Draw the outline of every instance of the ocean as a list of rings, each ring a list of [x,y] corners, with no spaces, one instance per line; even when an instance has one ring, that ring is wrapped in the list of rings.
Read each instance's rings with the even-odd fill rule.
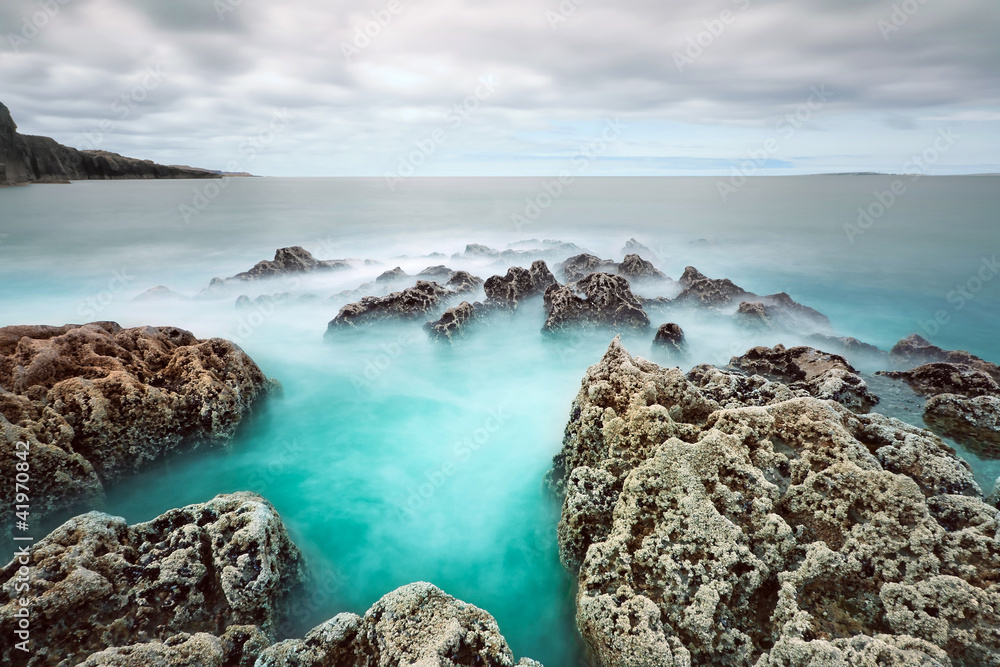
[[[481,325],[456,347],[430,341],[418,324],[386,324],[325,338],[326,326],[347,299],[329,299],[398,265],[411,274],[440,263],[485,277],[507,270],[488,258],[451,258],[473,242],[503,250],[522,241],[556,239],[620,262],[625,241],[633,237],[650,249],[647,258],[675,280],[688,265],[762,295],[782,291],[829,316],[837,332],[885,348],[914,332],[938,344],[1000,362],[1000,176],[845,176],[757,177],[721,192],[717,178],[592,178],[561,185],[557,179],[409,179],[390,188],[384,179],[260,178],[227,181],[99,181],[0,189],[0,326],[114,320],[125,326],[170,325],[237,341],[285,390],[245,423],[230,449],[181,453],[114,487],[98,508],[136,522],[225,492],[255,490],[274,503],[314,573],[311,591],[292,611],[298,633],[344,610],[362,613],[378,598],[403,584],[426,580],[494,615],[515,653],[557,667],[579,664],[581,649],[574,630],[573,582],[559,564],[555,533],[560,507],[543,485],[586,368],[599,360],[615,332],[597,331],[562,338],[541,335],[544,313],[538,299],[513,316]],[[687,332],[688,364],[723,364],[755,344],[804,343],[796,335],[747,332],[701,312],[670,314]],[[213,277],[229,277],[291,245],[301,245],[320,259],[356,259],[354,269],[248,284],[231,293],[194,299]],[[652,331],[622,335],[629,352],[665,364],[674,363],[651,348]],[[1000,473],[1000,464],[960,449],[987,492]],[[291,292],[291,303],[236,309],[235,296]],[[161,284],[190,299],[133,302],[134,296]],[[881,408],[919,424],[919,412],[891,406]],[[857,360],[863,372],[874,372],[870,360]]]

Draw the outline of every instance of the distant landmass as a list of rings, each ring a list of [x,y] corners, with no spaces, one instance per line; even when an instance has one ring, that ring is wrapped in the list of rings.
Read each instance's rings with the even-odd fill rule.
[[[33,183],[59,183],[75,180],[158,179],[210,179],[232,174],[183,166],[165,166],[146,160],[125,157],[111,152],[96,150],[82,151],[62,145],[48,137],[25,135],[20,134],[8,108],[0,102],[0,186]]]

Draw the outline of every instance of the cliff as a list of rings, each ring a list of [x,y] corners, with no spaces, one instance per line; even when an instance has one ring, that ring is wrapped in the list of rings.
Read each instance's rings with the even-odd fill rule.
[[[199,169],[159,165],[151,161],[124,157],[115,153],[94,150],[82,151],[62,145],[48,137],[21,135],[7,107],[0,102],[0,185],[77,180],[196,178],[220,178],[218,173]]]

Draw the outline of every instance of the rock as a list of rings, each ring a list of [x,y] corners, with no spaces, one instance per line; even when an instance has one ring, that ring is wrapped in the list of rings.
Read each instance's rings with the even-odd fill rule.
[[[590,274],[617,267],[616,263],[612,260],[603,260],[591,254],[581,254],[569,258],[564,262],[557,265],[557,269],[564,277],[567,282],[575,282]]]
[[[410,276],[400,267],[398,266],[393,269],[385,271],[376,278],[376,283],[388,283],[400,281]]]
[[[941,394],[957,394],[968,398],[987,395],[1000,395],[1000,385],[989,374],[967,365],[941,362],[924,364],[910,371],[879,371],[879,375],[906,382],[917,393],[924,396],[935,396]]]
[[[500,251],[481,244],[468,244],[465,249],[464,256],[474,258],[498,258],[500,255]]]
[[[112,321],[84,325],[48,326],[16,326],[0,328],[0,452],[4,461],[13,461],[17,442],[26,442],[30,448],[32,477],[32,515],[36,518],[100,496],[106,486],[134,473],[170,452],[203,444],[226,445],[257,401],[277,386],[237,345],[222,339],[199,340],[191,332],[171,327],[143,327],[124,329]],[[1,493],[5,511],[10,511],[14,490],[12,485]]]
[[[776,328],[772,310],[760,302],[741,302],[736,313],[736,318],[739,323],[747,328],[760,329],[771,329]]]
[[[966,396],[946,393],[934,396],[926,404],[924,410],[924,419],[928,426],[937,433],[953,439],[983,458],[992,459],[1000,459],[1000,397],[993,395],[982,395],[971,398]]]
[[[687,266],[684,271],[678,282],[682,287],[686,288],[697,282],[709,279],[703,274],[695,268],[691,266]]]
[[[134,297],[132,301],[136,303],[161,301],[170,300],[182,300],[188,298],[172,290],[165,286],[156,286]]]
[[[0,630],[5,638],[14,636],[18,598],[27,595],[30,602],[32,655],[24,662],[10,641],[0,642],[4,662],[32,665],[77,664],[89,658],[88,665],[226,664],[242,655],[248,664],[273,638],[279,601],[303,579],[302,560],[272,505],[254,493],[222,494],[209,502],[170,511],[148,522],[128,526],[123,518],[92,512],[73,518],[31,547],[27,565],[27,593],[16,590],[21,565],[16,559],[0,571]]]
[[[656,259],[660,259],[655,251],[654,251],[632,237],[625,244],[621,251],[621,255],[625,256],[633,254],[640,255],[645,255]]]
[[[603,273],[592,273],[576,282],[561,286],[553,283],[543,294],[547,318],[542,331],[553,332],[572,326],[601,325],[608,326],[649,327],[649,319],[638,300],[630,290],[628,281],[624,277]]]
[[[456,293],[467,293],[474,292],[485,283],[481,278],[473,275],[466,271],[455,271],[445,285]]]
[[[908,368],[936,362],[965,365],[990,375],[994,380],[1000,383],[1000,366],[982,359],[965,351],[947,351],[933,345],[916,333],[897,343],[890,351],[890,358],[899,365]]]
[[[807,337],[821,346],[825,349],[833,350],[840,354],[859,355],[877,359],[885,357],[887,353],[876,346],[861,341],[852,337],[839,337],[816,333]]]
[[[417,274],[418,278],[433,279],[440,279],[446,281],[452,277],[455,273],[455,271],[443,265],[429,266]]]
[[[630,254],[625,256],[624,261],[618,265],[618,274],[623,276],[631,280],[663,280],[667,278],[665,274],[655,268],[651,262],[644,260],[637,254]]]
[[[752,374],[759,375],[788,384],[791,389],[803,389],[816,398],[835,401],[854,411],[865,413],[879,403],[879,398],[869,391],[865,382],[845,358],[803,346],[787,349],[780,344],[772,348],[756,347],[739,357],[732,357],[730,367]]]
[[[667,323],[659,327],[653,342],[654,344],[674,353],[682,353],[686,346],[684,333],[681,327],[674,323]]]
[[[72,180],[163,179],[194,179],[221,178],[222,174],[201,169],[160,165],[148,160],[128,158],[111,152],[95,150],[80,151],[60,144],[48,137],[20,135],[7,107],[0,102],[0,185],[37,182],[50,183],[63,183]]]
[[[691,267],[687,268],[680,281],[684,288],[674,301],[675,303],[703,307],[709,307],[722,308],[731,306],[743,301],[751,300],[756,296],[736,285],[730,279],[711,279],[705,278],[695,279],[695,275],[701,275]],[[688,269],[693,270],[690,274]]]
[[[534,262],[528,270],[521,267],[511,267],[504,276],[493,276],[485,281],[484,288],[488,300],[496,306],[513,310],[525,299],[542,294],[551,285],[558,284],[544,261],[539,260]]]
[[[598,664],[607,666],[929,664],[997,665],[1000,648],[1000,544],[994,537],[1000,511],[986,504],[967,464],[933,434],[881,415],[855,415],[836,403],[788,396],[789,388],[772,390],[774,401],[753,406],[762,395],[732,395],[734,407],[724,408],[681,373],[629,355],[617,338],[601,361],[586,372],[550,479],[565,496],[558,534],[562,561],[578,574],[577,623]],[[699,377],[709,385],[720,386],[703,367]]]
[[[832,332],[832,325],[828,317],[816,310],[796,302],[786,293],[782,292],[777,294],[758,297],[758,302],[762,303],[768,311],[770,319],[779,327],[791,331],[818,330]]]
[[[310,253],[300,246],[276,249],[274,260],[265,260],[258,263],[248,271],[236,275],[228,280],[249,281],[279,276],[305,273],[320,270],[340,270],[350,268],[350,263],[345,260],[316,260]]]
[[[394,590],[375,603],[363,617],[348,613],[341,614],[314,629],[302,640],[284,641],[265,650],[257,662],[257,667],[283,667],[290,664],[299,667],[366,667],[406,665],[490,667],[514,667],[514,658],[494,619],[487,612],[455,599],[429,583],[419,582]],[[525,667],[542,667],[539,663],[525,659],[516,664]]]
[[[365,297],[358,302],[344,306],[328,326],[327,335],[340,328],[351,328],[372,323],[379,320],[392,319],[410,320],[425,316],[441,306],[447,297],[455,293],[435,282],[419,281],[415,286],[383,297]]]
[[[433,339],[441,339],[453,342],[456,337],[464,337],[470,323],[486,314],[489,310],[488,306],[478,302],[472,303],[466,301],[446,311],[438,321],[425,323],[424,328]]]

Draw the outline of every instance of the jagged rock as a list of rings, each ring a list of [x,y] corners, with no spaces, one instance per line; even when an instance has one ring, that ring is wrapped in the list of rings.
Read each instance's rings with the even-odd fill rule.
[[[739,306],[736,315],[737,321],[742,325],[748,328],[763,329],[771,329],[776,328],[772,315],[771,309],[760,302],[742,302]]]
[[[863,355],[873,358],[880,358],[885,357],[887,353],[876,346],[861,341],[853,337],[839,337],[816,333],[807,337],[823,346],[823,349],[831,349],[839,353]]]
[[[416,666],[467,667],[514,667],[514,658],[493,617],[484,611],[455,599],[429,583],[419,582],[398,589],[380,599],[363,617],[348,613],[342,613],[314,629],[302,640],[283,641],[264,651],[257,663],[257,667],[325,667],[329,665],[339,667]],[[516,664],[525,667],[542,667],[539,663],[525,658]]]
[[[446,298],[455,293],[450,290],[434,282],[418,281],[415,286],[383,297],[365,297],[361,301],[344,306],[328,326],[327,335],[339,328],[349,328],[372,323],[379,320],[390,319],[412,320],[426,315],[441,306]]]
[[[955,351],[948,351],[933,345],[917,334],[912,335],[898,342],[890,351],[890,358],[898,364],[907,368],[911,368],[925,364],[938,362],[963,365],[971,367],[988,374],[1000,384],[1000,366],[982,359],[963,350]]]
[[[704,280],[708,280],[708,278],[694,267],[692,266],[687,266],[684,271],[678,282],[681,286],[685,288],[689,287],[695,283]]]
[[[457,337],[464,337],[468,326],[471,322],[485,315],[489,309],[487,305],[477,302],[472,304],[466,301],[446,311],[438,321],[425,323],[424,328],[433,339],[442,339],[451,342]]]
[[[880,400],[868,390],[867,385],[845,358],[803,346],[787,349],[780,344],[772,348],[756,347],[739,357],[732,357],[730,367],[749,373],[786,383],[793,389],[803,389],[816,398],[835,401],[854,411],[867,413]]]
[[[201,169],[160,165],[148,160],[129,158],[110,152],[97,150],[82,151],[62,145],[48,137],[20,135],[8,108],[0,102],[0,185],[11,183],[19,184],[35,182],[67,182],[71,180],[148,179],[194,179],[221,178],[222,174]]]
[[[399,281],[409,277],[408,274],[400,267],[398,266],[393,269],[385,271],[376,278],[376,283],[389,283]]]
[[[500,251],[481,244],[467,244],[464,254],[467,257],[498,258],[500,255]]]
[[[934,396],[926,404],[924,410],[924,420],[932,430],[946,437],[950,437],[976,453],[983,458],[1000,459],[1000,396],[992,395],[981,395],[971,398],[965,396],[946,393]]]
[[[429,266],[417,274],[418,278],[438,279],[447,280],[451,278],[456,272],[444,265]]]
[[[687,269],[681,280],[681,284],[685,285],[683,290],[675,299],[674,303],[706,307],[723,308],[752,299],[756,296],[736,285],[730,279],[695,279],[693,274],[697,274],[696,269],[690,276]],[[683,283],[687,275],[687,284]]]
[[[180,300],[187,299],[187,297],[176,292],[165,286],[157,286],[147,290],[133,298],[132,301],[136,303],[161,301],[168,300]]]
[[[909,371],[879,371],[879,375],[906,382],[918,394],[929,397],[941,394],[956,394],[970,398],[987,395],[1000,395],[1000,385],[988,374],[973,367],[961,364],[938,362],[923,365]]]
[[[656,345],[675,353],[682,353],[686,346],[684,333],[681,327],[675,323],[666,323],[659,327],[653,342]]]
[[[473,275],[466,271],[455,271],[446,283],[447,287],[451,289],[456,293],[467,293],[474,292],[485,283],[481,278]]]
[[[655,268],[651,262],[644,260],[637,254],[630,254],[625,256],[624,261],[618,265],[618,274],[623,276],[631,280],[665,280],[667,277],[664,273]]]
[[[163,641],[158,640],[121,647],[110,648],[91,655],[78,667],[149,667],[153,665],[160,667],[186,667],[194,665],[201,667],[253,667],[258,655],[272,643],[256,626],[232,626],[220,637],[201,632],[193,634],[179,633]]]
[[[248,271],[236,275],[229,280],[249,281],[277,276],[304,273],[319,270],[338,270],[350,268],[350,263],[345,260],[316,260],[310,253],[300,246],[276,249],[274,260],[264,260],[258,263]]]
[[[521,267],[511,267],[504,276],[493,276],[484,283],[484,290],[489,301],[501,307],[513,310],[525,299],[542,294],[550,285],[558,284],[544,261],[538,260],[533,263],[530,269],[525,269]]]
[[[84,325],[48,326],[17,326],[0,328],[0,452],[5,470],[12,470],[17,441],[30,445],[32,478],[32,514],[35,518],[102,495],[105,486],[134,473],[169,452],[201,444],[226,445],[255,403],[276,386],[237,345],[222,339],[199,340],[190,332],[174,327],[142,327],[126,329],[111,321]],[[13,484],[1,493],[5,512],[12,511]]]
[[[771,320],[779,327],[792,331],[802,331],[810,328],[828,331],[832,331],[832,326],[828,317],[816,310],[796,302],[786,293],[782,292],[777,294],[757,297],[757,301],[765,306]]]
[[[757,393],[744,406],[725,409],[681,373],[629,355],[616,338],[602,361],[588,370],[574,403],[563,446],[552,473],[553,486],[565,494],[559,538],[562,561],[578,571],[577,624],[600,665],[766,665],[931,664],[1000,665],[1000,544],[994,537],[1000,512],[985,503],[968,465],[934,435],[881,415],[856,415],[835,403],[786,396],[790,389],[773,391],[774,401],[756,406]],[[698,375],[709,385],[719,385],[703,367]]]
[[[6,641],[0,643],[4,663],[33,665],[76,664],[91,656],[90,665],[162,664],[211,664],[219,657],[254,657],[273,637],[279,601],[303,579],[302,560],[272,505],[254,493],[222,494],[209,502],[170,511],[148,522],[128,526],[123,518],[93,512],[73,518],[31,547],[27,562],[27,593],[16,591],[21,563],[16,559],[0,571],[0,628]],[[25,596],[30,600],[32,652],[26,662],[13,646],[20,597]],[[184,655],[195,662],[183,663]]]
[[[630,289],[628,281],[624,277],[603,273],[592,273],[576,282],[565,285],[553,284],[543,293],[547,318],[542,331],[552,332],[571,326],[600,325],[611,326],[648,327],[650,322],[640,303]]]
[[[650,256],[655,259],[659,259],[656,252],[646,246],[633,237],[632,236],[625,244],[621,251],[622,255],[625,256],[633,254]]]
[[[604,272],[608,269],[616,268],[617,266],[613,260],[603,260],[591,254],[581,254],[569,258],[564,262],[556,266],[558,270],[563,276],[567,283],[578,281],[587,275],[598,272]]]

